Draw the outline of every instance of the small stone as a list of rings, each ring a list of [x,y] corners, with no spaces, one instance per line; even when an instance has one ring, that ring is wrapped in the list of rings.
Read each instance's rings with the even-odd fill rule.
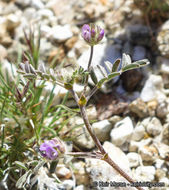
[[[95,106],[93,105],[89,105],[91,106],[88,106],[86,110],[89,121],[92,120],[96,120],[97,118],[97,111]]]
[[[66,180],[62,181],[62,183],[63,187],[67,190],[71,190],[74,189],[75,185],[75,184],[74,180]]]
[[[44,5],[42,1],[40,0],[35,0],[37,1],[32,0],[31,2],[31,6],[37,9],[43,9],[44,7]]]
[[[119,116],[117,115],[116,115],[112,116],[112,117],[108,119],[110,123],[114,126],[115,124],[121,120],[123,119]]]
[[[47,18],[47,19],[55,15],[53,13],[51,10],[47,9],[40,9],[37,13],[38,16],[42,19]]]
[[[163,102],[157,105],[157,107],[156,111],[157,117],[160,117],[158,118],[164,119],[168,113],[169,112],[168,109],[168,104],[165,100],[165,102]]]
[[[164,124],[162,133],[161,134],[161,140],[164,144],[169,145],[169,124],[167,123],[165,124]]]
[[[169,58],[169,48],[167,44],[169,43],[169,20],[168,20],[162,25],[157,37],[157,42],[158,48],[161,54],[162,55],[168,58]]]
[[[65,44],[66,48],[69,50],[73,48],[75,43],[77,42],[78,38],[75,36],[73,36],[73,37],[67,40]]]
[[[110,134],[111,138],[111,142],[116,145],[119,146],[123,145],[125,142],[129,141],[133,132],[133,124],[131,119],[129,118],[131,117],[127,117],[125,118],[119,122],[116,123],[114,129],[113,128]]]
[[[7,51],[5,47],[0,44],[0,53],[1,51],[0,56],[0,62],[7,57]]]
[[[150,182],[154,180],[155,176],[155,171],[156,171],[154,166],[140,166],[136,168],[134,176],[135,176],[135,180],[136,179],[139,181],[150,181]]]
[[[138,123],[134,129],[131,139],[135,141],[139,141],[140,140],[144,137],[145,133],[145,127],[140,123]]]
[[[18,17],[16,14],[15,14],[10,14],[6,17],[7,21],[7,30],[10,31],[14,30],[18,25],[19,27],[20,21],[19,15]]]
[[[142,46],[135,46],[133,50],[132,60],[135,61],[142,60],[140,59],[145,59],[146,55],[146,49]]]
[[[142,99],[139,98],[135,100],[129,104],[129,110],[134,113],[141,118],[143,118],[147,116],[148,114],[148,112],[146,104]]]
[[[130,141],[129,150],[131,152],[137,152],[138,149],[140,145],[140,142],[139,142],[132,140]]]
[[[135,141],[131,140],[129,146],[129,151],[132,152],[137,152],[139,148],[143,147],[144,146],[148,146],[152,143],[152,139],[150,138],[146,138],[148,139],[141,139],[143,140],[136,142],[138,141]]]
[[[160,169],[156,169],[156,171],[155,175],[158,180],[159,181],[161,180],[159,179],[166,177],[166,172],[164,170]]]
[[[150,75],[145,84],[141,92],[140,97],[144,102],[147,102],[151,100],[156,99],[160,102],[164,101],[166,98],[166,96],[164,90],[163,80],[161,76],[157,75]]]
[[[168,190],[168,187],[167,187],[169,183],[169,178],[168,177],[165,177],[161,178],[159,182],[164,184],[166,186],[161,189],[162,190]]]
[[[148,115],[152,116],[152,117],[156,115],[156,110],[159,103],[157,100],[158,99],[154,99],[147,102]],[[161,101],[160,103],[162,103]]]
[[[155,117],[149,117],[147,118],[142,121],[142,125],[144,125],[147,131],[150,135],[155,136],[159,135],[163,128],[161,123],[160,120]]]
[[[16,0],[15,3],[17,5],[21,6],[23,8],[28,7],[31,3],[32,0],[23,0],[25,1],[21,0]]]
[[[85,126],[84,125],[83,119],[81,117],[77,117],[77,116],[73,118],[71,118],[69,122],[72,127],[72,128],[79,125],[79,127],[74,129],[72,132],[71,136],[73,137],[73,142],[78,146],[85,149],[91,149],[95,147],[95,143],[94,143]]]
[[[72,175],[70,170],[69,169],[64,166],[66,165],[57,165],[56,172],[56,173],[58,177],[67,179],[71,178]]]
[[[169,146],[163,143],[159,142],[154,142],[154,145],[158,151],[159,155],[161,159],[168,160],[169,158]]]
[[[103,160],[93,159],[86,159],[86,170],[89,175],[90,175],[91,181],[91,185],[93,185],[93,182],[96,181],[102,181],[106,182],[115,181],[125,182],[127,181],[109,165],[105,162]],[[111,143],[106,141],[103,146],[108,153],[112,160],[116,163],[129,175],[131,174],[131,170],[130,169],[128,160],[126,155],[117,147]],[[118,189],[116,188],[108,186],[110,187],[107,189],[111,190]],[[131,188],[125,187],[125,190],[134,190]],[[93,187],[92,187],[90,188],[95,188]]]
[[[143,161],[146,161],[152,163],[154,162],[154,159],[155,161],[158,155],[158,152],[156,148],[152,145],[149,146],[145,145],[146,146],[141,146],[138,151]]]
[[[112,124],[107,120],[102,120],[104,121],[100,121],[92,124],[92,128],[94,129],[96,135],[101,142],[103,142],[107,140],[109,140],[110,136],[110,131],[112,127]]]
[[[168,62],[169,64],[169,59],[162,57],[157,57],[157,61],[160,65],[160,72],[165,74],[169,74],[169,66]]]
[[[74,190],[86,190],[86,187],[83,185],[80,185],[76,186]]]
[[[76,161],[78,162],[74,162],[73,165],[74,170],[74,174],[76,178],[76,181],[77,185],[84,184],[84,185],[88,185],[89,181],[89,176],[86,171],[85,162],[81,161]]]
[[[68,25],[60,26],[62,25],[57,25],[52,28],[52,33],[50,37],[51,37],[51,41],[52,39],[57,41],[59,42],[62,42],[67,40],[73,36],[73,34],[71,30],[70,25],[66,24]]]
[[[139,154],[134,152],[131,152],[127,154],[127,155],[129,162],[130,168],[139,166],[141,159],[140,155]]]
[[[36,9],[32,7],[30,7],[26,8],[23,12],[23,17],[26,19],[24,19],[26,23],[27,19],[28,21],[36,18],[37,16]]]

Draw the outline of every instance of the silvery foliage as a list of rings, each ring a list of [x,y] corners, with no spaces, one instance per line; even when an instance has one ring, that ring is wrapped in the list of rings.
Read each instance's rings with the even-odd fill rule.
[[[104,62],[104,67],[101,65],[97,65],[91,68],[90,74],[91,78],[97,87],[99,88],[101,87],[103,83],[107,82],[113,78],[120,75],[121,74],[126,71],[139,68],[148,65],[149,63],[148,59],[145,59],[137,61],[132,63],[129,55],[123,54],[122,59],[118,59],[112,64],[111,62],[107,61]],[[27,60],[25,63],[22,63],[18,66],[20,66],[20,70],[17,72],[22,73],[25,78],[32,79],[41,78],[39,79],[54,81],[52,82],[61,81],[65,83],[69,83],[73,84],[79,78],[83,76],[85,77],[88,73],[88,71],[84,71],[81,67],[77,67],[77,69],[75,70],[68,68],[62,68],[59,72],[55,72],[54,70],[50,68],[47,72],[43,63],[39,65],[38,69],[36,71],[34,68]]]
[[[100,65],[95,65],[97,66],[92,67],[91,72],[91,77],[93,81],[97,86],[99,88],[101,87],[103,83],[107,82],[113,78],[121,74],[126,71],[139,68],[148,65],[150,62],[146,59],[140,60],[132,63],[129,55],[123,54],[122,59],[123,60],[118,59],[112,64],[111,62],[107,61],[104,62],[104,67]]]

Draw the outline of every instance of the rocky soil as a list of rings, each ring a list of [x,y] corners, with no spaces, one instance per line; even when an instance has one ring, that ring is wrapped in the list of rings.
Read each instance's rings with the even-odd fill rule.
[[[169,98],[169,16],[164,18],[151,21],[151,18],[146,19],[141,9],[134,5],[134,0],[78,0],[23,0],[0,0],[0,54],[1,66],[4,73],[8,70],[11,80],[15,80],[11,73],[11,64],[16,75],[16,66],[21,49],[26,50],[27,48],[24,39],[23,29],[28,30],[30,26],[36,31],[40,24],[42,35],[41,42],[41,61],[48,66],[52,59],[57,55],[55,62],[56,66],[63,61],[73,64],[79,64],[85,68],[89,57],[89,47],[82,39],[80,34],[81,26],[86,23],[94,22],[104,28],[106,35],[102,43],[94,47],[94,55],[92,64],[102,64],[106,59],[113,63],[113,61],[121,57],[124,52],[130,55],[133,61],[146,58],[150,59],[150,65],[142,69],[134,70],[125,73],[104,86],[92,99],[88,109],[88,113],[90,120],[95,120],[92,126],[96,134],[113,160],[117,162],[125,171],[138,181],[160,182],[164,182],[166,187],[150,188],[153,189],[161,189],[165,190],[169,189]],[[73,172],[66,166],[62,163],[57,166],[56,174],[63,183],[56,188],[68,190],[72,189],[79,190],[84,190],[93,189],[92,184],[96,181],[125,181],[115,171],[102,161],[93,159],[78,159],[73,161]],[[83,126],[74,130],[74,135],[79,137],[74,141],[74,145],[81,150],[92,150],[96,147]],[[58,105],[66,92],[65,88],[57,87],[54,92],[56,96],[54,103]],[[69,127],[84,123],[80,117],[77,116],[69,121]],[[44,93],[52,89],[52,84],[47,83]],[[66,105],[75,107],[74,101],[70,98]],[[82,85],[77,85],[76,90],[80,92],[82,89]],[[130,189],[132,188],[118,188],[110,187],[105,189]],[[45,171],[40,171],[41,175]]]

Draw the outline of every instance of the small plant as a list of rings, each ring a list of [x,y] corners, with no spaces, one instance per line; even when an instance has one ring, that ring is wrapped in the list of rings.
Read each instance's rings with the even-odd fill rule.
[[[67,72],[65,68],[60,69],[60,71],[56,71],[53,68],[47,69],[44,64],[39,64],[38,60],[40,43],[40,36],[38,41],[38,45],[35,45],[34,38],[31,31],[30,39],[25,33],[26,40],[30,48],[30,54],[26,53],[25,52],[23,62],[19,64],[18,73],[21,73],[25,79],[22,83],[21,89],[18,86],[12,89],[4,82],[2,90],[7,86],[8,91],[4,91],[3,94],[7,93],[8,95],[12,91],[15,95],[14,97],[6,96],[1,96],[2,101],[1,108],[1,123],[8,108],[11,112],[11,115],[19,116],[15,118],[19,126],[11,129],[9,125],[9,130],[19,130],[18,136],[8,136],[6,129],[1,125],[1,155],[5,155],[7,160],[12,158],[11,150],[14,150],[11,144],[9,149],[5,149],[5,144],[8,144],[4,137],[13,138],[13,143],[21,152],[18,152],[18,157],[12,159],[11,164],[1,157],[1,160],[10,167],[16,168],[17,166],[23,169],[18,175],[17,170],[9,170],[17,175],[16,179],[21,176],[17,183],[18,188],[25,188],[27,183],[29,183],[31,176],[35,174],[38,169],[48,161],[52,161],[51,166],[61,157],[67,157],[69,156],[94,158],[103,160],[113,167],[114,169],[130,182],[134,182],[135,181],[119,167],[110,157],[101,144],[94,132],[90,124],[86,111],[86,106],[90,99],[97,90],[101,88],[103,84],[126,71],[142,67],[148,65],[149,61],[146,59],[132,63],[130,57],[124,53],[121,60],[119,59],[112,63],[105,61],[105,67],[98,65],[94,67],[92,65],[92,59],[94,50],[94,46],[98,44],[104,37],[104,30],[93,24],[85,24],[82,28],[82,37],[89,45],[91,50],[90,53],[87,70],[85,70],[81,67],[77,66]],[[95,152],[68,152],[63,141],[59,137],[59,129],[54,127],[53,123],[66,115],[65,120],[70,118],[73,113],[80,113],[83,119],[84,123],[98,150]],[[68,108],[64,105],[66,98],[64,100],[62,104],[57,106],[54,108],[50,105],[54,97],[53,91],[46,97],[44,102],[41,101],[42,89],[46,81],[51,81],[54,85],[53,90],[57,84],[69,91],[79,107],[78,111],[73,109]],[[29,152],[29,156],[35,159],[33,163],[36,167],[36,169],[32,169],[31,163],[28,162],[27,166],[21,163],[26,157],[23,152]],[[80,82],[85,87],[80,95],[77,94],[74,89],[74,84]],[[95,85],[92,90],[88,93],[87,88],[89,78],[90,76]],[[44,121],[49,113],[53,116],[52,121],[48,126],[45,126]],[[19,118],[24,115],[24,125],[20,123]],[[40,155],[35,150],[35,144],[39,147]],[[48,139],[42,143],[42,139],[46,139],[44,134],[47,132]],[[37,79],[41,81],[40,86],[36,84]],[[9,105],[11,98],[14,103]],[[141,186],[136,189],[142,190]],[[38,156],[41,156],[45,158],[44,160]],[[23,176],[23,170],[26,171]],[[18,144],[14,141],[21,142]],[[13,166],[13,162],[15,162],[15,166]],[[4,174],[5,167],[2,173]]]

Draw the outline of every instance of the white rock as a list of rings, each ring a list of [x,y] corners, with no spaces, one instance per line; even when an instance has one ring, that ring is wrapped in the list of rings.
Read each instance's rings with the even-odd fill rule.
[[[85,190],[86,189],[84,185],[78,185],[80,186],[76,186],[75,189],[76,190]]]
[[[72,37],[73,35],[73,33],[72,32],[69,24],[62,26],[61,25],[57,25],[52,28],[52,33],[50,37],[55,40],[61,42],[66,40]]]
[[[5,47],[0,44],[0,53],[1,51],[0,56],[0,62],[5,58],[7,57],[7,51]]]
[[[144,125],[147,131],[150,135],[156,136],[160,134],[163,128],[161,123],[159,119],[155,117],[149,117],[147,118],[142,121],[142,125]]]
[[[61,164],[63,165],[59,164],[61,165],[57,165],[56,172],[57,176],[59,177],[63,177],[67,179],[71,177],[71,171],[66,167],[64,166],[66,165]]]
[[[105,44],[98,44],[98,45],[94,47],[94,52],[92,62],[92,66],[95,66],[99,64],[103,65],[104,63],[104,61],[110,61],[112,63],[118,58],[122,57],[121,56],[120,52],[121,46],[117,45],[112,45],[104,43]],[[89,49],[83,53],[79,58],[77,63],[85,69],[87,69],[87,65],[90,54],[90,49]]]
[[[45,36],[45,37],[49,37],[52,31],[52,28],[50,26],[46,25],[42,25],[40,29],[41,29],[41,34]]]
[[[137,141],[141,140],[144,136],[145,134],[145,127],[141,124],[137,124],[135,128],[134,129],[131,139]]]
[[[110,135],[111,137],[111,142],[116,145],[119,146],[123,145],[125,142],[129,141],[133,132],[133,124],[131,119],[129,118],[131,117],[127,117],[125,118],[119,122],[116,123],[114,129],[113,128]]]
[[[37,9],[43,9],[44,7],[44,5],[42,1],[40,0],[38,0],[34,1],[36,0],[31,0],[31,6]]]
[[[162,183],[166,184],[165,185],[165,187],[161,190],[168,190],[167,184],[168,186],[169,182],[169,178],[168,177],[165,177],[161,178],[159,182]]]
[[[76,184],[79,185],[83,184],[84,185],[88,185],[89,183],[89,176],[86,171],[86,169],[85,162],[81,161],[77,161],[73,163],[74,172],[73,172],[75,176],[76,180]]]
[[[153,166],[140,166],[138,167],[137,167],[135,171],[135,175],[134,175],[137,180],[142,181],[150,181],[150,182],[154,180],[155,176],[155,167]]]
[[[65,180],[61,182],[63,183],[62,184],[66,190],[70,190],[74,189],[75,185],[75,182],[72,180]]]
[[[169,59],[162,57],[158,58],[161,60],[158,62],[161,62],[160,70],[162,73],[169,74]]]
[[[155,162],[155,167],[158,169],[162,168],[162,164],[163,165],[165,161],[161,159],[156,159]]]
[[[86,159],[86,170],[89,174],[92,181],[91,180],[92,184],[94,181],[100,182],[98,181],[108,182],[112,181],[119,182],[126,182],[126,180],[121,176],[109,165],[105,162],[101,160],[93,159]],[[109,142],[105,142],[103,146],[108,153],[112,160],[120,166],[127,174],[131,176],[131,171],[129,167],[129,163],[127,158],[125,154],[120,149]],[[134,188],[129,188],[124,187],[126,188],[119,188],[121,190],[134,190]],[[108,189],[110,190],[114,190],[118,188],[117,187],[110,187],[109,185]]]
[[[127,154],[127,155],[129,162],[130,167],[136,167],[140,165],[140,162],[141,158],[139,154],[134,152],[131,152]]]
[[[96,135],[101,142],[103,142],[107,140],[109,140],[110,135],[110,131],[112,127],[112,124],[107,120],[103,120],[92,124],[92,128],[94,129]]]
[[[41,19],[45,18],[49,18],[53,16],[54,14],[51,10],[47,9],[40,9],[37,13],[37,14]]]
[[[157,75],[150,75],[145,84],[141,92],[140,97],[144,102],[147,102],[151,100],[156,99],[160,102],[164,101],[166,98],[166,97],[163,84],[163,80],[161,76]]]
[[[140,147],[148,145],[152,143],[152,139],[150,138],[146,139],[144,139],[138,142],[136,141],[131,140],[130,142],[129,149],[130,152],[134,152],[138,151],[138,150]]]
[[[97,111],[95,106],[93,105],[89,105],[91,106],[88,106],[86,111],[87,113],[88,118],[89,120],[93,120],[97,119]]]
[[[37,16],[36,9],[32,7],[30,7],[26,8],[23,12],[23,16],[26,23],[31,20],[36,18]],[[22,23],[23,25],[23,20]]]
[[[12,30],[16,28],[20,23],[20,19],[18,15],[16,14],[10,14],[6,17],[7,21],[7,26],[8,30]]]
[[[75,144],[83,148],[87,149],[91,149],[95,147],[95,143],[93,141],[86,128],[83,124],[84,124],[83,119],[81,117],[75,116],[77,117],[70,118],[70,121],[69,122],[72,127],[78,126],[79,124],[79,127],[78,127],[73,130],[73,134],[71,135],[75,138],[73,140]]]
[[[16,3],[23,7],[26,7],[30,5],[32,0],[23,0],[25,1],[21,0],[16,0],[15,3]]]
[[[169,49],[168,45],[169,39],[169,28],[168,30],[169,26],[169,20],[167,20],[162,26],[160,29],[158,34],[156,38],[157,40],[158,48],[161,54],[162,55],[168,57],[169,57]]]
[[[138,151],[143,161],[154,162],[152,161],[156,160],[158,154],[157,150],[154,146],[150,145],[146,146],[147,145],[143,146],[140,146]]]

